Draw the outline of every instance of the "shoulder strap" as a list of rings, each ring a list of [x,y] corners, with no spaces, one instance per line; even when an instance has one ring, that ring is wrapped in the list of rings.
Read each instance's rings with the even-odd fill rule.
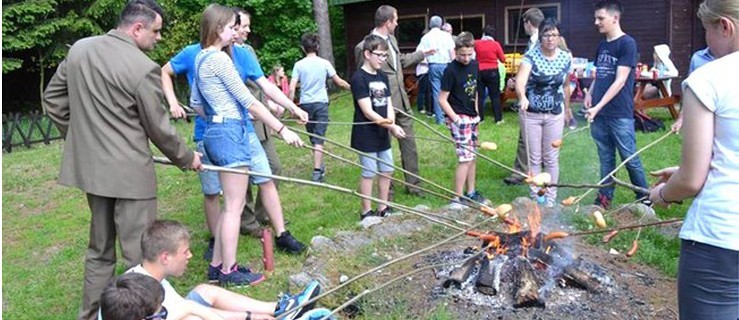
[[[209,51],[211,52],[206,52],[199,62],[195,69],[195,77],[194,75],[195,88],[190,89],[199,91],[202,98],[202,102],[204,106],[204,109],[206,116],[212,115],[213,111],[202,92],[200,83],[198,80],[199,71],[202,64],[210,55],[214,53],[214,51]]]

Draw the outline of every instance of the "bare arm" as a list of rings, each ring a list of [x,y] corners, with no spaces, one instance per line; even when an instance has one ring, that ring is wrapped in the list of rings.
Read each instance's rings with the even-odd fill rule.
[[[164,93],[165,98],[169,106],[169,110],[173,118],[186,118],[186,113],[182,107],[181,107],[174,91],[174,87],[172,77],[175,75],[170,63],[168,62],[161,68],[161,75],[162,89]]]
[[[293,77],[290,82],[289,89],[289,99],[294,100],[297,87],[298,81],[297,77]]]
[[[682,130],[684,132],[682,144],[681,164],[679,168],[669,179],[666,184],[656,187],[652,191],[650,196],[656,203],[660,203],[659,191],[661,187],[662,197],[669,201],[678,201],[696,195],[703,187],[709,173],[714,135],[714,127],[715,115],[704,106],[696,97],[692,90],[688,87],[684,92],[684,98],[683,103],[685,116]]]
[[[386,118],[383,117],[372,109],[371,101],[369,97],[357,100],[360,109],[366,118],[371,121],[376,122],[376,124],[387,129],[395,136],[399,138],[405,138],[405,133],[402,128],[394,123],[395,112],[393,112],[392,103],[390,98],[388,96],[388,104],[387,109],[388,117]],[[381,122],[386,119],[392,122]]]
[[[615,80],[614,81],[605,93],[601,100],[594,106],[586,111],[586,117],[591,121],[593,120],[599,111],[615,97],[624,86],[629,76],[632,71],[632,68],[627,66],[618,66],[617,68]],[[595,80],[591,85],[591,92]],[[590,92],[587,94],[590,95]]]
[[[529,100],[527,99],[525,89],[526,89],[526,85],[530,76],[532,68],[532,64],[522,62],[519,66],[519,70],[516,76],[515,87],[516,93],[519,100],[521,110],[527,110],[529,105]]]
[[[167,310],[168,312],[167,319],[173,320],[188,319],[192,319],[192,317],[197,317],[197,319],[208,320],[220,320],[225,319],[218,314],[212,309],[199,304],[193,301],[184,299],[175,304]]]
[[[308,120],[308,115],[305,111],[301,109],[294,103],[292,99],[287,97],[275,84],[268,80],[264,77],[260,77],[256,82],[265,94],[270,99],[279,105],[288,110],[299,119],[301,123],[306,123]],[[291,97],[294,93],[294,88],[291,82]]]
[[[335,74],[332,78],[333,82],[338,86],[346,90],[350,90],[350,86],[348,82],[344,80],[337,74]]]
[[[448,99],[450,92],[448,91],[441,90],[439,96],[439,102],[440,106],[444,112],[452,121],[452,122],[457,123],[460,119],[459,115],[456,114],[452,108],[448,101]]]

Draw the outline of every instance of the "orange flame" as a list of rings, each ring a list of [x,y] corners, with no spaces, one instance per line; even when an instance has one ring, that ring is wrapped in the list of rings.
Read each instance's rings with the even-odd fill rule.
[[[526,257],[528,256],[529,242],[527,239],[528,238],[520,238],[522,239],[521,243],[522,251],[522,256]]]
[[[511,217],[513,218],[507,218],[507,221],[506,221],[509,227],[509,233],[513,234],[521,231],[521,225],[520,223],[516,217]]]

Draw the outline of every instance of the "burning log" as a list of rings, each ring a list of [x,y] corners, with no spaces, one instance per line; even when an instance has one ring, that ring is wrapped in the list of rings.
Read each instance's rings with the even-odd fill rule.
[[[518,280],[517,287],[514,299],[514,308],[530,307],[537,306],[544,307],[544,301],[539,300],[539,285],[535,276],[533,267],[527,258],[517,257],[514,263],[518,276]]]
[[[496,295],[500,290],[500,280],[502,267],[508,259],[508,256],[504,255],[497,255],[491,259],[488,257],[484,258],[481,266],[476,284],[477,291],[486,295]]]
[[[453,286],[460,288],[462,284],[468,279],[471,273],[480,259],[480,255],[477,254],[464,261],[461,266],[457,267],[450,272],[450,276],[442,284],[443,287],[446,288]]]
[[[595,264],[578,258],[573,264],[565,268],[563,276],[566,279],[589,291],[589,292],[598,293],[605,291],[606,287],[611,284],[612,280],[608,277],[603,269]]]

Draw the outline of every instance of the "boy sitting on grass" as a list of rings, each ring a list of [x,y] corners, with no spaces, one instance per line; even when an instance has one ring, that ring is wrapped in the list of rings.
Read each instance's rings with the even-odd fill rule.
[[[308,113],[310,122],[306,124],[306,130],[310,133],[323,137],[326,133],[329,120],[329,100],[326,85],[326,79],[330,78],[338,86],[349,91],[349,84],[339,76],[329,61],[318,56],[319,40],[318,35],[314,33],[305,33],[301,38],[301,47],[307,56],[294,64],[290,86],[290,98],[294,99],[296,87],[300,82],[300,96],[299,107]],[[310,141],[314,146],[314,159],[312,181],[323,182],[325,174],[325,166],[323,160],[323,148],[324,140],[316,137],[310,137]]]
[[[441,89],[439,96],[439,103],[446,116],[446,123],[456,144],[456,152],[458,159],[454,182],[455,192],[458,196],[450,202],[450,209],[457,210],[466,207],[462,202],[470,200],[481,203],[485,201],[482,195],[475,190],[476,162],[476,157],[474,153],[478,139],[478,129],[479,119],[477,107],[477,94],[478,62],[472,59],[474,52],[474,39],[469,32],[462,32],[455,41],[455,50],[456,56],[455,60],[449,63],[442,76]],[[466,199],[463,194],[465,183],[467,187]]]
[[[369,35],[364,40],[363,48],[364,62],[360,69],[355,72],[351,80],[351,88],[355,107],[354,118],[351,136],[351,147],[366,154],[360,156],[360,161],[363,167],[359,184],[360,194],[368,196],[372,195],[374,177],[379,171],[378,185],[379,199],[387,201],[388,199],[391,177],[394,170],[392,166],[393,160],[390,139],[390,134],[400,139],[405,138],[405,133],[403,129],[394,123],[395,113],[392,104],[387,76],[379,70],[388,57],[388,45],[386,41],[376,35]],[[378,205],[377,211],[371,210],[371,202],[367,199],[362,199],[360,218],[363,219],[370,216],[387,216],[390,212],[390,208],[382,203]],[[367,122],[376,122],[368,125]]]
[[[200,284],[188,293],[184,298],[178,294],[166,279],[171,276],[179,277],[183,274],[192,255],[189,245],[190,235],[186,227],[177,221],[167,220],[156,220],[144,230],[141,241],[143,259],[142,263],[130,269],[126,273],[137,273],[149,276],[157,280],[164,289],[165,295],[161,306],[168,311],[167,320],[174,320],[186,318],[193,316],[206,320],[215,319],[269,319],[287,314],[281,319],[297,319],[307,310],[313,308],[313,303],[302,306],[304,303],[320,294],[320,286],[317,281],[312,281],[299,295],[285,295],[279,302],[269,302],[256,300],[220,287],[207,284]]]

